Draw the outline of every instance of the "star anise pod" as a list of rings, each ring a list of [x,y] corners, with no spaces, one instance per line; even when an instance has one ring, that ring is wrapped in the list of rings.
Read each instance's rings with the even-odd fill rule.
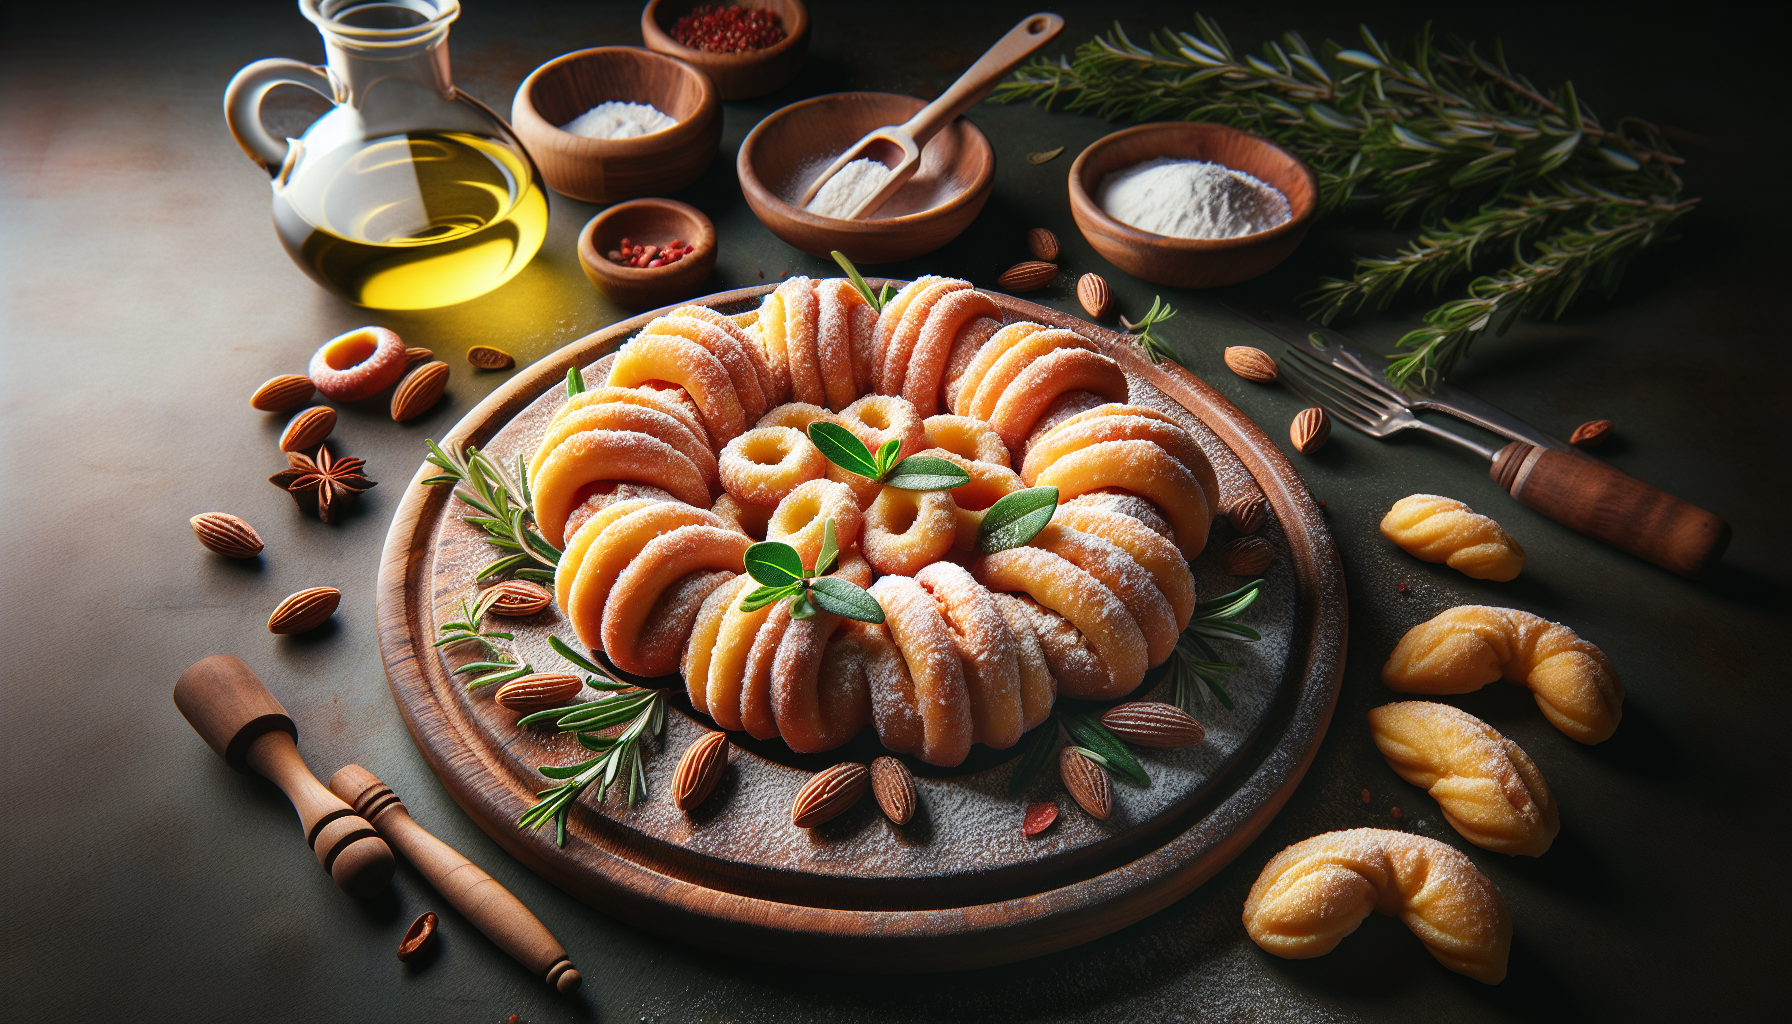
[[[299,452],[288,452],[289,468],[269,477],[270,482],[287,490],[303,510],[307,496],[315,498],[318,517],[325,523],[333,523],[336,503],[377,485],[361,472],[365,459],[352,457],[334,458],[323,444],[313,457]]]

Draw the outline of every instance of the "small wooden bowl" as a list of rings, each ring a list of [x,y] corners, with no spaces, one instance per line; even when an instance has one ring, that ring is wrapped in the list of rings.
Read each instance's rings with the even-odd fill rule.
[[[717,258],[716,234],[711,220],[692,206],[674,200],[651,198],[620,203],[593,217],[581,231],[578,248],[581,264],[588,279],[617,303],[633,310],[652,309],[703,293]],[[634,242],[662,246],[677,238],[693,246],[693,252],[674,263],[656,268],[636,268],[614,263],[605,256],[626,237]]]
[[[617,46],[587,49],[563,55],[534,70],[519,87],[512,106],[512,125],[551,188],[570,197],[595,204],[676,191],[696,181],[716,154],[722,127],[718,95],[708,75],[675,58],[636,47]],[[624,139],[595,139],[574,135],[559,128],[600,103],[612,100],[650,104],[679,122],[676,126],[654,134]]]
[[[874,128],[903,123],[926,104],[918,98],[887,93],[840,93],[816,97],[782,108],[762,120],[742,142],[737,160],[738,177],[750,208],[773,233],[799,250],[822,257],[837,249],[859,264],[889,263],[916,257],[942,247],[968,227],[983,207],[993,187],[995,160],[992,146],[978,128],[962,117],[940,131],[924,148],[914,178],[890,199],[872,220],[845,220],[812,214],[795,206],[812,177],[823,171],[831,159]]]
[[[1104,257],[1125,272],[1150,282],[1176,287],[1203,288],[1226,286],[1256,277],[1282,262],[1305,237],[1315,216],[1318,188],[1314,173],[1298,158],[1260,136],[1217,124],[1196,122],[1162,122],[1141,125],[1110,134],[1090,145],[1075,160],[1068,175],[1072,215],[1085,238]],[[1143,231],[1120,223],[1105,213],[1092,197],[1104,175],[1156,157],[1196,159],[1220,164],[1251,175],[1281,191],[1290,203],[1291,220],[1268,230],[1232,239],[1202,240],[1176,238]]]
[[[801,0],[738,0],[738,7],[770,9],[777,14],[787,36],[780,42],[763,50],[723,53],[693,49],[678,42],[669,34],[677,21],[704,0],[650,0],[643,10],[640,29],[649,50],[679,58],[701,69],[714,81],[722,100],[750,99],[770,93],[790,82],[800,69],[809,45],[809,17]]]

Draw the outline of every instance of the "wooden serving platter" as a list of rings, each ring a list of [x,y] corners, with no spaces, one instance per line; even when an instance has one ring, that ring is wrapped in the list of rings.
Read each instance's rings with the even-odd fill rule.
[[[450,670],[473,656],[435,651],[436,627],[476,592],[474,572],[494,556],[446,485],[421,486],[435,468],[422,465],[396,512],[382,560],[377,600],[380,643],[391,687],[418,747],[460,806],[508,851],[570,894],[624,921],[695,945],[757,959],[857,971],[924,971],[962,969],[1013,961],[1076,945],[1128,925],[1190,892],[1240,853],[1277,813],[1305,772],[1330,720],[1345,656],[1346,595],[1341,565],[1320,511],[1274,443],[1230,402],[1179,366],[1153,366],[1126,337],[1033,303],[995,294],[1007,320],[1028,320],[1078,330],[1119,361],[1128,374],[1132,401],[1164,411],[1189,427],[1214,464],[1225,500],[1261,491],[1271,512],[1260,533],[1278,549],[1248,620],[1265,639],[1225,651],[1245,666],[1227,679],[1236,708],[1208,707],[1204,743],[1179,750],[1137,752],[1153,780],[1149,789],[1115,784],[1115,813],[1104,823],[1080,813],[1048,769],[1019,801],[1006,796],[1016,751],[975,750],[964,765],[945,771],[913,761],[922,809],[907,827],[889,824],[869,797],[824,827],[802,831],[789,824],[790,801],[813,772],[844,760],[866,762],[883,751],[871,729],[841,750],[806,756],[737,733],[730,767],[714,797],[687,815],[669,797],[671,777],[684,748],[715,725],[674,700],[663,741],[649,747],[646,797],[630,809],[620,785],[597,807],[588,792],[574,808],[564,847],[556,846],[552,826],[526,833],[514,824],[547,784],[536,767],[588,758],[573,738],[522,728],[484,692],[468,694]],[[594,384],[605,378],[609,354],[656,314],[649,313],[582,338],[526,369],[471,411],[442,442],[457,449],[473,443],[507,462],[534,449],[564,395],[565,371],[578,364]],[[546,643],[551,634],[577,643],[556,607],[513,621],[517,654],[541,672],[568,668]],[[1217,551],[1233,535],[1222,520],[1193,569],[1203,599],[1243,583],[1220,572]],[[1019,832],[1024,805],[1055,798],[1065,810],[1056,826],[1030,839]],[[697,300],[730,314],[755,307],[770,285]],[[1162,669],[1148,674],[1141,698],[1161,682]]]

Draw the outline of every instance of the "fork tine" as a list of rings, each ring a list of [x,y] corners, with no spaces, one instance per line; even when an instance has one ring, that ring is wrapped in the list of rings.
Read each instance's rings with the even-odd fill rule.
[[[1344,388],[1334,379],[1323,374],[1316,374],[1297,361],[1290,360],[1284,363],[1284,372],[1300,377],[1308,390],[1328,396],[1333,404],[1351,406],[1362,415],[1375,420],[1382,420],[1392,415],[1392,410],[1365,400]]]
[[[1363,400],[1362,404],[1368,405],[1382,412],[1391,414],[1395,408],[1405,408],[1404,403],[1397,403],[1360,382],[1347,370],[1316,359],[1308,354],[1290,348],[1289,355],[1297,360],[1312,374],[1339,389],[1346,389]]]
[[[1347,409],[1328,399],[1317,397],[1302,386],[1302,378],[1297,374],[1284,373],[1281,380],[1299,397],[1325,409],[1331,414],[1357,429],[1374,435],[1381,428],[1377,422],[1352,409]]]

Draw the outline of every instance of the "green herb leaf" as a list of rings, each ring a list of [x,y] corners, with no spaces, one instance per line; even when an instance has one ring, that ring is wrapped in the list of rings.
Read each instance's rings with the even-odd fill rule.
[[[920,491],[950,490],[970,482],[969,474],[954,463],[936,456],[916,455],[903,460],[891,469],[883,482],[890,486],[902,489]]]
[[[818,420],[810,424],[807,431],[811,440],[829,461],[848,471],[874,480],[880,477],[879,467],[871,453],[861,440],[844,427],[836,424]]]
[[[566,383],[566,390],[569,397],[583,392],[587,389],[582,373],[576,365],[568,368]]]
[[[884,302],[874,294],[852,261],[839,251],[830,251],[831,256],[843,270],[866,301],[876,311],[881,311]]]
[[[779,540],[754,543],[747,549],[744,560],[747,573],[756,581],[767,587],[784,587],[794,583],[800,583],[805,577],[801,557],[793,547]]]
[[[822,541],[812,570],[806,571],[804,577],[814,577],[825,576],[833,567],[838,555],[838,548],[833,517],[828,517],[824,522]]]
[[[1150,780],[1144,769],[1121,740],[1092,716],[1074,712],[1064,712],[1061,716],[1067,731],[1076,743],[1096,755],[1113,774],[1137,786],[1149,787]]]
[[[1026,158],[1030,164],[1041,165],[1049,162],[1064,152],[1065,146],[1061,146],[1048,151],[1028,153]]]
[[[576,666],[596,675],[607,677],[608,672],[575,650],[556,635],[550,635],[548,641],[550,647],[559,655]]]
[[[847,618],[870,623],[883,623],[886,615],[877,600],[865,590],[846,580],[836,576],[828,576],[811,581],[807,597],[820,609]]]
[[[790,614],[792,619],[798,620],[812,618],[816,611],[816,607],[810,602],[808,591],[798,594],[791,603]]]
[[[874,457],[880,479],[894,466],[897,461],[901,443],[900,438],[892,438],[880,446]]]
[[[769,587],[763,586],[756,588],[745,596],[738,607],[741,612],[751,612],[802,592],[802,587],[800,583],[777,587]]]
[[[564,766],[539,766],[538,771],[545,777],[558,780],[571,778],[594,766],[602,758],[594,758],[577,764]]]
[[[1008,795],[1012,798],[1020,798],[1045,765],[1051,762],[1059,746],[1059,729],[1054,715],[1027,734],[1021,741],[1022,750],[1009,784]]]
[[[987,510],[979,528],[977,542],[979,550],[988,553],[1026,545],[1052,520],[1058,503],[1059,489],[1052,486],[1028,488],[1005,495]]]

